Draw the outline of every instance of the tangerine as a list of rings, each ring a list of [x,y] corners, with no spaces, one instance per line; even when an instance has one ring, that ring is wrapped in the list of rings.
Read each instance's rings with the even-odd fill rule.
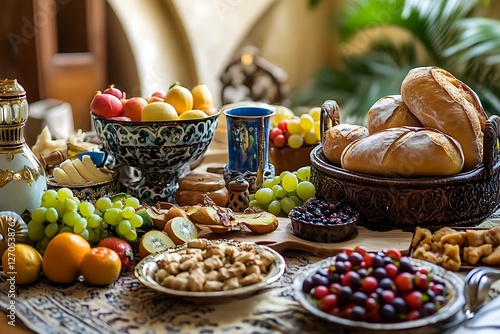
[[[49,243],[44,253],[42,265],[44,275],[51,281],[57,283],[72,283],[76,281],[80,275],[80,265],[84,256],[91,248],[89,243],[80,235],[69,232],[62,232],[64,233],[57,234]]]
[[[15,283],[19,285],[24,285],[34,283],[40,276],[42,269],[42,257],[36,249],[29,245],[20,243],[16,243],[13,247],[10,247],[5,250],[2,256],[2,265],[5,275],[10,278],[15,277]]]
[[[104,247],[94,247],[87,252],[84,256],[81,263],[80,270],[85,280],[94,285],[107,285],[112,283],[119,277],[121,270],[121,261],[119,255],[114,250]]]

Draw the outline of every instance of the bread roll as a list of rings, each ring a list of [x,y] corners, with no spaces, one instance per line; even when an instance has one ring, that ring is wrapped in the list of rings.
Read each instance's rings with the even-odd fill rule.
[[[422,123],[414,116],[403,101],[400,95],[390,95],[379,99],[369,110],[367,114],[367,127],[370,134],[372,134],[385,129],[402,126],[407,126],[422,127]]]
[[[348,170],[373,175],[388,177],[416,177],[453,175],[459,173],[463,167],[464,157],[458,141],[436,129],[411,127],[398,127],[381,131],[349,144],[344,151],[341,158],[342,167]]]
[[[424,126],[440,130],[456,139],[461,145],[465,157],[464,171],[469,171],[481,164],[483,159],[483,132],[486,125],[487,117],[476,94],[471,89],[448,72],[438,67],[419,67],[411,70],[402,82],[401,93],[403,101]]]
[[[322,143],[323,147],[323,152],[328,160],[336,165],[341,166],[341,156],[343,151],[348,144],[355,140],[363,138],[369,135],[367,128],[363,126],[348,124],[340,124],[331,128],[325,132]]]

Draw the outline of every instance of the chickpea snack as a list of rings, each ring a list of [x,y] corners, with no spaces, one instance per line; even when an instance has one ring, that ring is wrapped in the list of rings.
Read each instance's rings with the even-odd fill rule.
[[[282,256],[271,248],[253,243],[228,240],[210,240],[197,238],[177,247],[156,253],[141,260],[135,269],[135,275],[143,284],[160,292],[189,299],[213,300],[242,298],[253,294],[280,278],[284,273],[286,264]]]

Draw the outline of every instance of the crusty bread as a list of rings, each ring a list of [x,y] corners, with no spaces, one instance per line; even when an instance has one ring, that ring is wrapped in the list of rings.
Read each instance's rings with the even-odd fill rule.
[[[461,145],[465,159],[463,171],[470,171],[482,163],[483,155],[483,132],[486,125],[487,117],[476,94],[466,85],[442,68],[432,67],[420,67],[412,69],[403,80],[401,88],[401,94],[403,101],[424,126],[440,130],[456,139]]]
[[[369,135],[367,128],[363,126],[348,124],[340,124],[331,128],[327,131],[324,134],[322,145],[323,145],[323,152],[328,160],[336,165],[341,166],[341,156],[343,151],[348,144],[355,140],[366,137]]]
[[[464,161],[463,154],[458,141],[436,129],[412,127],[398,127],[381,131],[359,140],[353,142],[346,147],[341,157],[341,164],[344,169],[367,174],[388,177],[417,177],[454,175],[461,171]]]
[[[401,95],[390,95],[381,98],[368,110],[366,123],[369,133],[372,134],[385,129],[402,126],[407,126],[422,127],[421,123],[411,112],[402,100]]]

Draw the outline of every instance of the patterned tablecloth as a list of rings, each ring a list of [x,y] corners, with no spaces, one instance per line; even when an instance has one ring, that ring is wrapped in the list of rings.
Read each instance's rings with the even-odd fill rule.
[[[295,274],[302,268],[321,259],[299,251],[286,251],[283,255],[288,265],[285,274],[277,281],[255,295],[243,299],[212,303],[203,303],[174,298],[157,292],[142,285],[135,277],[132,271],[125,273],[114,283],[107,287],[93,287],[81,282],[67,286],[55,285],[43,278],[38,283],[28,287],[16,287],[14,291],[9,291],[10,286],[2,272],[0,279],[0,307],[5,310],[9,307],[11,300],[15,300],[15,317],[36,333],[84,333],[88,334],[107,333],[252,333],[343,333],[348,331],[310,314],[294,299],[292,283]],[[446,332],[443,328],[431,327],[415,330],[416,333]],[[497,225],[495,216],[484,225]],[[9,293],[14,294],[15,299],[9,298]]]

